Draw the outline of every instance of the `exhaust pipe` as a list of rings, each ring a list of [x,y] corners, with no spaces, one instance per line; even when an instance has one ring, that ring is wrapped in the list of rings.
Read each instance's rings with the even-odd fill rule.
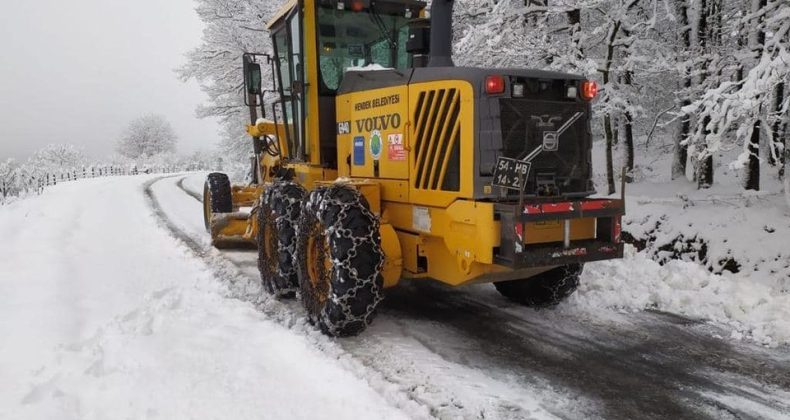
[[[430,57],[428,67],[453,67],[454,65],[452,58],[452,45],[453,35],[452,28],[453,10],[454,0],[433,0],[431,8]]]

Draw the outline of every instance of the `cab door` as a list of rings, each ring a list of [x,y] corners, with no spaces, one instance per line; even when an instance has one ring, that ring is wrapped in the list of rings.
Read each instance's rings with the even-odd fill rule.
[[[308,150],[305,139],[305,102],[307,86],[304,75],[304,56],[300,14],[296,9],[278,28],[272,28],[273,43],[275,51],[282,107],[285,120],[289,159],[304,161]]]

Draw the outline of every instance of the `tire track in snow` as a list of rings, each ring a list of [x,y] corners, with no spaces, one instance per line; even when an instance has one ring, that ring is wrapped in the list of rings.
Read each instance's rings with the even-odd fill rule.
[[[199,257],[210,260],[210,264],[222,273],[234,272],[230,278],[239,278],[243,281],[255,281],[255,296],[246,296],[242,300],[253,301],[259,300],[258,308],[289,326],[299,322],[309,335],[318,335],[320,340],[329,340],[335,345],[342,347],[344,353],[367,370],[375,372],[389,384],[398,387],[413,401],[429,409],[432,416],[440,418],[514,418],[553,417],[535,402],[533,396],[535,389],[513,389],[513,381],[500,381],[489,377],[481,370],[468,368],[464,365],[451,362],[422,344],[415,337],[400,333],[402,328],[386,321],[379,322],[375,332],[357,337],[340,340],[328,339],[307,323],[302,307],[296,302],[285,302],[271,299],[258,289],[257,254],[253,252],[217,250],[212,247],[208,250],[171,220],[160,208],[159,212],[169,230],[173,229],[176,237],[186,236],[194,251]],[[182,192],[202,203],[194,192],[190,192],[185,186],[183,178],[173,184]],[[152,182],[146,189],[151,199],[156,200]],[[411,360],[403,354],[419,358],[418,363]],[[395,337],[386,329],[400,331]],[[415,356],[415,351],[422,353]],[[452,369],[452,375],[447,374]]]
[[[186,180],[186,176],[179,179],[179,180],[176,184],[178,188],[201,203],[203,202],[203,196],[200,194],[196,192],[190,190],[184,186],[184,181]]]
[[[512,380],[506,372],[503,380],[489,376],[484,369],[467,367],[465,362],[459,362],[436,351],[442,344],[434,346],[423,341],[420,333],[414,333],[394,319],[380,318],[370,331],[358,337],[339,340],[338,345],[368,368],[374,370],[407,391],[411,399],[429,408],[432,415],[442,418],[531,418],[536,415],[543,417],[554,415],[561,418],[566,416],[570,407],[552,410],[550,414],[539,407],[532,398],[536,394],[548,394],[547,399],[558,399],[555,391],[541,392],[536,388],[551,389],[547,384],[519,384]],[[243,272],[248,280],[251,276],[257,282],[257,264],[248,257],[257,258],[257,254],[247,252],[219,251],[212,248],[213,254],[217,254],[222,264],[229,262]],[[202,258],[206,258],[208,252],[185,232],[179,228],[162,212],[163,216],[174,229],[176,236],[185,236]],[[286,310],[303,317],[303,310],[299,304],[274,301],[287,306]],[[174,184],[182,192],[202,203],[196,194],[186,189],[183,178]],[[415,351],[421,352],[418,363],[404,358],[402,354],[414,355]],[[449,369],[461,372],[448,375]],[[469,404],[470,400],[477,400],[478,404]],[[151,190],[151,198],[156,199],[155,195]],[[403,345],[400,341],[406,341],[408,345]],[[562,395],[561,400],[569,398]]]
[[[434,415],[467,417],[470,413],[468,406],[472,387],[464,389],[465,383],[441,383],[439,376],[452,378],[453,372],[442,371],[447,366],[461,366],[485,374],[473,378],[485,383],[478,392],[490,392],[489,402],[480,413],[482,417],[526,417],[530,412],[519,409],[526,402],[501,397],[508,391],[495,388],[503,383],[548,402],[550,414],[566,418],[681,418],[782,417],[790,414],[790,407],[784,399],[790,386],[790,368],[774,352],[743,344],[735,344],[712,337],[714,327],[669,314],[645,312],[625,315],[611,314],[615,321],[590,319],[590,315],[565,307],[552,311],[537,312],[506,303],[495,293],[478,286],[462,289],[453,289],[425,282],[405,282],[404,286],[390,290],[377,320],[362,337],[338,342],[346,351],[370,367],[403,386],[411,384],[410,397],[431,407]],[[249,253],[226,253],[221,257],[239,267],[249,262]],[[445,396],[442,385],[463,391]],[[468,373],[452,382],[468,382],[473,376]],[[431,381],[414,381],[421,374],[431,376]],[[749,401],[749,407],[733,400]],[[415,348],[426,349],[423,353],[415,354]],[[178,187],[194,198],[182,185]],[[301,310],[290,304],[289,310]]]
[[[184,232],[183,230],[169,219],[163,210],[152,189],[153,185],[163,180],[177,177],[177,175],[166,176],[158,177],[148,181],[143,186],[143,191],[150,206],[159,222],[171,232],[175,237],[181,241],[194,253],[201,258],[207,258],[206,249],[197,241]]]
[[[732,344],[714,337],[704,330],[708,326],[670,315],[651,313],[628,314],[628,323],[610,324],[581,319],[568,311],[528,311],[510,304],[490,305],[489,298],[428,284],[414,283],[411,291],[393,291],[408,294],[408,301],[391,299],[386,311],[394,311],[391,317],[406,325],[422,317],[429,317],[447,327],[442,338],[423,334],[423,340],[435,343],[461,343],[459,348],[451,349],[438,345],[436,351],[453,361],[463,357],[465,361],[505,372],[518,372],[529,382],[529,375],[549,379],[553,386],[573,390],[601,402],[598,413],[583,412],[584,417],[625,418],[727,418],[730,411],[738,412],[738,418],[787,418],[790,408],[786,398],[790,389],[790,370],[785,357],[776,358],[780,353],[748,345]],[[758,417],[752,409],[741,405],[727,405],[728,398],[740,398],[763,411]]]
[[[266,296],[258,284],[242,273],[234,263],[223,257],[221,253],[212,247],[207,248],[199,241],[189,235],[168,217],[152,189],[155,184],[175,177],[167,176],[151,180],[144,185],[144,193],[158,221],[165,229],[169,230],[176,239],[182,241],[195,256],[205,261],[216,278],[224,282],[230,288],[228,297],[251,303],[271,320],[308,338],[315,348],[333,358],[342,366],[358,377],[368,382],[370,386],[394,406],[408,413],[415,418],[435,418],[430,407],[426,407],[397,384],[388,381],[386,377],[375,372],[342,349],[334,342],[307,324],[305,317],[298,314],[294,307]],[[192,194],[187,193],[181,181],[176,186],[193,198],[198,199]]]
[[[162,417],[235,418],[284,418],[291,413],[345,413],[346,417],[356,411],[397,415],[388,403],[362,379],[315,350],[308,337],[292,333],[275,324],[244,302],[223,298],[227,290],[224,282],[217,281],[203,261],[192,257],[190,250],[157,223],[140,186],[148,179],[128,178],[102,187],[85,182],[71,194],[63,194],[46,208],[51,217],[41,219],[38,228],[57,234],[66,228],[77,229],[69,242],[61,244],[40,235],[32,235],[26,243],[39,247],[43,238],[51,245],[41,249],[78,253],[76,263],[88,272],[53,276],[48,283],[83,284],[74,311],[87,313],[91,324],[87,334],[76,337],[56,337],[61,325],[46,330],[43,321],[33,328],[23,326],[3,330],[11,340],[22,343],[0,368],[1,372],[18,363],[23,366],[19,373],[2,378],[2,412],[9,408],[9,418],[110,418],[115,417],[132,418]],[[38,299],[47,288],[31,287],[37,277],[25,276],[16,288],[27,292],[18,296],[18,311],[3,313],[5,319],[22,322],[29,313],[40,320],[50,314],[68,321],[75,315],[45,297]],[[72,225],[61,220],[64,210],[78,207],[79,220],[95,222]],[[36,358],[37,344],[47,348],[50,342],[53,348]],[[8,383],[19,383],[19,392],[6,392]],[[174,200],[163,199],[164,209],[172,212]],[[25,340],[31,334],[46,336],[46,340]],[[109,230],[106,221],[121,221]],[[34,203],[25,207],[36,210],[43,207]],[[12,270],[29,265],[22,260]],[[335,385],[328,390],[324,381]]]

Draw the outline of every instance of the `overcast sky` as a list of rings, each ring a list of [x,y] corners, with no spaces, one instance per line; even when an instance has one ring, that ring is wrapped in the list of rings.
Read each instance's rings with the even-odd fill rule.
[[[25,0],[21,1],[4,1],[0,22],[0,160],[10,157],[20,158],[49,143],[69,142],[82,146],[91,156],[100,157],[110,154],[124,126],[132,119],[145,113],[160,113],[170,120],[179,136],[179,151],[187,152],[212,148],[218,139],[216,121],[195,118],[195,107],[207,99],[194,82],[185,84],[178,80],[173,70],[184,62],[184,53],[199,45],[202,27],[190,0]]]

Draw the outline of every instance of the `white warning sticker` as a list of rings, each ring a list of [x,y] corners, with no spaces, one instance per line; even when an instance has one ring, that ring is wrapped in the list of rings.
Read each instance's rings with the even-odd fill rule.
[[[413,228],[416,230],[431,233],[431,220],[430,211],[428,208],[415,206],[413,209]]]

